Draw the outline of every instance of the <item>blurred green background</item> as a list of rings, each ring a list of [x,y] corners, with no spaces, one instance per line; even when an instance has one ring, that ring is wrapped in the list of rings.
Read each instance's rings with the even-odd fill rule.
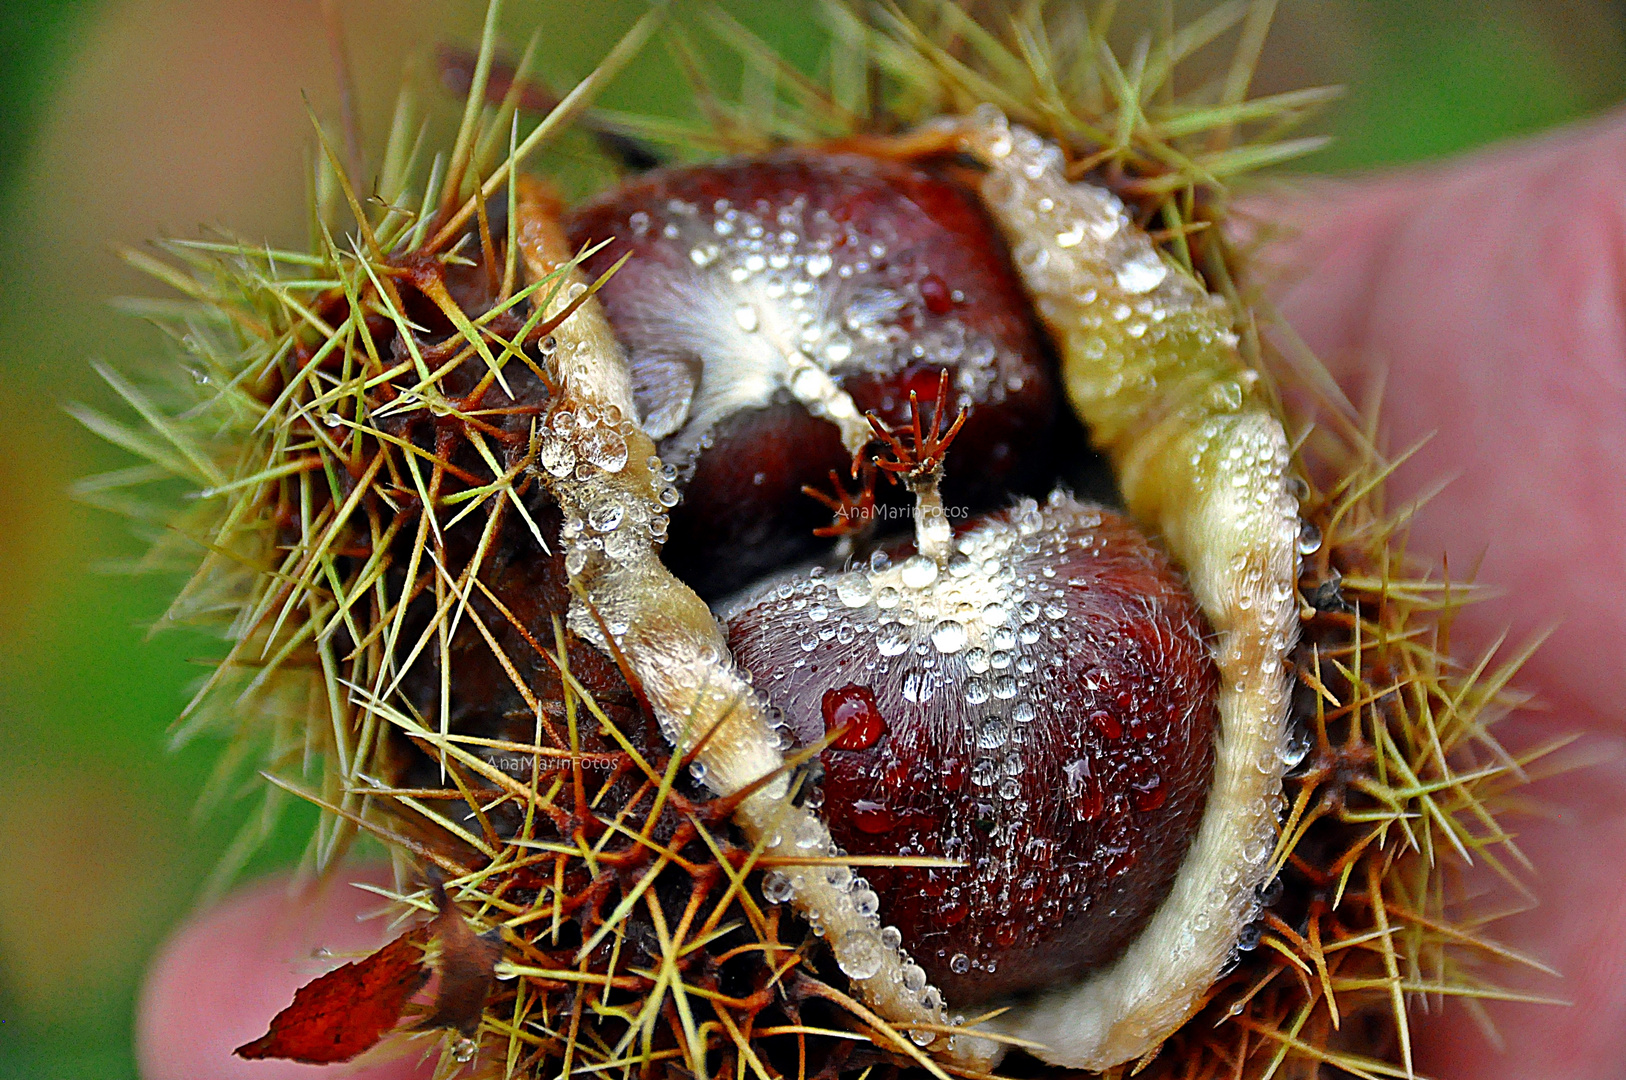
[[[141,550],[126,521],[73,503],[66,492],[74,479],[130,462],[74,425],[60,406],[73,399],[112,409],[112,395],[88,369],[91,358],[126,364],[160,346],[157,333],[109,310],[110,296],[153,291],[115,259],[112,246],[217,223],[282,244],[300,244],[308,130],[301,90],[323,116],[337,112],[317,0],[0,0],[0,746],[0,1077],[133,1077],[129,1028],[142,969],[155,946],[195,900],[200,884],[249,809],[245,800],[196,823],[190,810],[218,747],[201,744],[170,753],[164,733],[212,643],[174,633],[149,640],[144,627],[160,612],[173,582],[105,574],[102,567]],[[1595,114],[1626,98],[1626,4],[1581,0],[1283,0],[1260,78],[1264,91],[1337,81],[1350,94],[1320,125],[1339,140],[1309,164],[1318,171],[1346,171],[1434,157]],[[424,57],[437,41],[474,39],[482,5],[421,0],[341,0],[356,65],[364,123],[378,133],[407,57]],[[638,0],[590,4],[510,3],[507,40],[521,44],[538,20],[571,30],[545,69],[562,86],[580,75],[642,8]],[[810,4],[780,0],[729,5],[770,40],[806,52]],[[610,96],[620,108],[651,101],[670,71],[659,49]],[[297,859],[311,818],[296,811],[249,868],[255,873]]]

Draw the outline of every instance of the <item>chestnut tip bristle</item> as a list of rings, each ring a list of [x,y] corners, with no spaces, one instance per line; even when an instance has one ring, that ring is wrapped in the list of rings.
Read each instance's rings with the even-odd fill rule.
[[[876,471],[869,465],[859,466],[855,461],[853,476],[862,480],[856,493],[849,492],[836,471],[832,470],[828,474],[833,496],[813,485],[803,485],[802,492],[825,506],[834,513],[832,524],[813,529],[814,535],[821,537],[840,537],[861,534],[872,526],[874,518]]]
[[[875,455],[874,464],[891,478],[902,476],[913,478],[923,477],[941,466],[952,443],[963,427],[971,412],[971,406],[961,406],[947,432],[942,431],[943,408],[947,400],[949,378],[947,368],[940,371],[938,392],[933,407],[933,417],[929,430],[922,429],[919,393],[911,388],[909,392],[910,419],[906,428],[891,428],[872,410],[864,416],[877,437],[892,454],[890,461]],[[907,436],[910,441],[906,442],[900,436]]]

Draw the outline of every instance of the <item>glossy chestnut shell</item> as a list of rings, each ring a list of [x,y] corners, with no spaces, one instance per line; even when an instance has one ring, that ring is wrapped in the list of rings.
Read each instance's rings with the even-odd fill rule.
[[[800,745],[835,739],[823,753],[823,812],[837,843],[857,856],[934,856],[964,863],[960,868],[869,868],[884,922],[898,928],[911,955],[956,1005],[1057,985],[1113,958],[1140,930],[1165,895],[1200,819],[1212,769],[1217,676],[1205,643],[1206,625],[1173,566],[1120,514],[1060,497],[973,522],[958,535],[955,556],[937,573],[907,548],[894,551],[891,568],[784,578],[745,603],[728,618],[730,648]]]
[[[950,410],[971,409],[949,460],[945,496],[951,503],[989,509],[1040,481],[1056,407],[1054,363],[1000,239],[971,191],[921,167],[852,154],[787,152],[761,158],[657,171],[570,212],[564,224],[577,247],[609,241],[586,261],[587,272],[600,275],[629,253],[631,257],[598,292],[629,362],[642,423],[679,474],[685,502],[673,511],[664,559],[701,596],[718,597],[825,547],[812,531],[830,520],[825,509],[801,492],[804,485],[827,487],[832,469],[846,477],[854,450],[837,425],[814,413],[830,385],[851,398],[853,421],[869,410],[893,425],[910,418],[910,392],[934,400],[941,370],[950,372]]]

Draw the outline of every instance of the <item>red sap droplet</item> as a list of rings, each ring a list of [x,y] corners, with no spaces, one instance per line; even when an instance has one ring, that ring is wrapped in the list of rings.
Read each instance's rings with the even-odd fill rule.
[[[899,819],[890,809],[883,804],[870,800],[860,799],[853,803],[848,815],[855,826],[861,831],[871,834],[887,833],[896,826]]]
[[[1092,782],[1086,782],[1072,801],[1078,818],[1084,821],[1096,820],[1104,810],[1104,796],[1099,786]]]
[[[873,747],[886,732],[887,726],[870,689],[856,684],[850,684],[826,691],[821,702],[826,732],[842,732],[831,745],[836,750],[861,750]]]
[[[995,942],[1002,947],[1008,947],[1014,943],[1019,935],[1020,925],[1014,921],[1007,921],[997,926],[994,932]]]
[[[1119,738],[1123,732],[1122,724],[1118,717],[1106,710],[1096,710],[1090,714],[1090,721],[1106,738],[1113,739]]]
[[[1160,776],[1155,773],[1151,773],[1131,783],[1131,802],[1137,811],[1152,811],[1161,807],[1165,802],[1167,795]]]
[[[935,315],[943,315],[952,310],[954,304],[952,293],[945,281],[936,274],[928,274],[920,282],[919,287],[922,299],[928,311]]]
[[[964,921],[969,912],[968,904],[960,900],[951,900],[948,904],[944,905],[940,911],[940,918],[943,924],[951,926]]]

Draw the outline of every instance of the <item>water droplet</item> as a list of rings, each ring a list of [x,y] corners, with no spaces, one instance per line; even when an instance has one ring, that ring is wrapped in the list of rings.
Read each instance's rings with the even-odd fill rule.
[[[1120,288],[1131,294],[1144,294],[1154,289],[1164,280],[1168,273],[1167,267],[1163,264],[1154,251],[1148,250],[1139,256],[1128,261],[1118,268],[1116,278]]]
[[[997,749],[1003,747],[1009,739],[1010,730],[1004,719],[998,716],[989,716],[983,720],[978,732],[978,746],[982,749]]]
[[[1118,739],[1123,733],[1123,727],[1119,718],[1109,711],[1103,709],[1092,712],[1089,718],[1091,723],[1106,739]]]
[[[905,699],[912,703],[918,704],[930,699],[934,688],[929,676],[916,668],[906,673],[902,684],[901,691]]]
[[[795,840],[796,846],[804,850],[821,850],[828,846],[829,841],[828,832],[824,825],[816,819],[810,817],[805,819],[798,825]]]
[[[936,274],[928,274],[919,281],[919,289],[923,303],[929,312],[935,315],[946,315],[953,307],[953,295],[946,282]]]
[[[970,970],[970,962],[968,957],[963,953],[956,953],[951,958],[949,964],[950,970],[957,974],[964,974]]]
[[[777,870],[771,870],[764,874],[762,881],[762,889],[764,896],[770,903],[779,904],[788,901],[794,893],[794,888],[789,878],[783,873]]]
[[[748,303],[739,305],[734,312],[735,320],[741,329],[748,333],[756,332],[759,325],[759,316],[755,306]]]
[[[1104,808],[1104,795],[1092,775],[1088,758],[1079,758],[1069,763],[1064,769],[1068,784],[1069,794],[1076,815],[1080,820],[1089,821],[1099,817]]]
[[[1278,749],[1278,757],[1287,770],[1297,767],[1307,755],[1311,746],[1311,735],[1307,728],[1300,724],[1295,723],[1290,726],[1286,740]]]
[[[598,501],[589,510],[587,522],[595,531],[606,532],[614,530],[624,519],[624,508],[614,499],[606,498]]]
[[[938,577],[938,567],[935,561],[922,555],[916,555],[906,561],[900,571],[900,580],[907,587],[914,589],[923,589],[931,585]]]
[[[1322,535],[1320,530],[1314,523],[1306,521],[1302,525],[1299,532],[1297,543],[1297,549],[1300,554],[1308,556],[1317,552],[1322,547]]]
[[[1239,936],[1237,948],[1244,952],[1250,952],[1256,949],[1261,941],[1263,928],[1260,923],[1254,922],[1244,926]]]
[[[584,431],[578,440],[578,448],[582,459],[587,463],[610,473],[619,472],[627,463],[629,451],[626,441],[618,431],[606,428],[595,428]]]
[[[953,619],[946,619],[938,622],[933,628],[931,635],[932,642],[939,652],[946,654],[956,653],[966,645],[967,633],[963,624]]]
[[[563,438],[550,437],[542,440],[539,456],[542,466],[552,475],[562,478],[570,475],[576,464],[576,455],[569,442]]]
[[[869,603],[873,595],[873,589],[867,576],[862,573],[848,573],[837,579],[836,590],[838,599],[846,606],[850,608],[862,607]]]
[[[835,947],[838,965],[847,976],[855,980],[866,980],[874,977],[880,970],[885,954],[878,936],[868,929],[855,929],[845,933]]]

